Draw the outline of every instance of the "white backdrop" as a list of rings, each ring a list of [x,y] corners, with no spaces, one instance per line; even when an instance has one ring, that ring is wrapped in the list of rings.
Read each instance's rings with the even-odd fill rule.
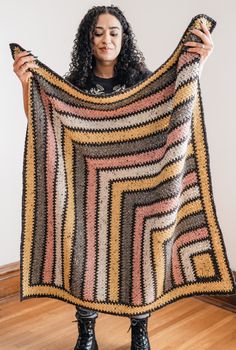
[[[94,5],[108,5],[113,3],[121,8],[131,25],[136,36],[138,46],[143,52],[149,68],[153,71],[168,58],[173,51],[192,17],[200,13],[204,13],[212,17],[217,21],[217,25],[212,35],[215,47],[214,51],[206,63],[201,76],[201,83],[210,157],[210,165],[212,174],[213,192],[219,221],[223,234],[228,255],[232,269],[236,271],[236,257],[235,253],[236,239],[234,218],[236,217],[236,189],[235,184],[236,176],[236,165],[234,161],[236,145],[235,129],[236,123],[235,112],[232,103],[234,99],[236,75],[235,61],[236,63],[235,30],[234,26],[236,10],[235,0],[220,2],[208,0],[184,0],[165,2],[156,0],[138,1],[110,1],[46,0],[37,1],[27,0],[6,0],[0,2],[0,58],[1,125],[0,132],[0,162],[1,166],[0,179],[0,265],[2,265],[19,260],[21,224],[22,166],[24,141],[27,122],[24,114],[21,84],[12,69],[13,61],[10,54],[9,43],[16,42],[39,57],[46,64],[62,76],[68,69],[73,41],[79,22],[90,7]]]

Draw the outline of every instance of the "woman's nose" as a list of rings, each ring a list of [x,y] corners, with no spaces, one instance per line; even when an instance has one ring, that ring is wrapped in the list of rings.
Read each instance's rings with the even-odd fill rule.
[[[104,44],[105,42],[106,44],[111,42],[111,37],[109,33],[104,33],[103,40]]]

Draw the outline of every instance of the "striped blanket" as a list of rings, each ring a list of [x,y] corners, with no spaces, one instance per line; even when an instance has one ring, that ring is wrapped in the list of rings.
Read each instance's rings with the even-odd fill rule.
[[[52,297],[93,310],[123,316],[135,315],[156,310],[181,298],[198,295],[235,293],[234,281],[217,217],[213,197],[209,165],[209,158],[199,79],[199,54],[187,52],[183,42],[200,38],[190,32],[193,27],[200,29],[200,20],[205,21],[211,33],[217,23],[208,16],[201,13],[193,18],[170,57],[147,78],[124,91],[98,96],[83,92],[38,60],[38,68],[33,68],[28,91],[29,101],[29,115],[25,141],[23,175],[21,256],[21,300],[34,297]],[[11,42],[10,46],[13,57],[24,49],[19,45]]]

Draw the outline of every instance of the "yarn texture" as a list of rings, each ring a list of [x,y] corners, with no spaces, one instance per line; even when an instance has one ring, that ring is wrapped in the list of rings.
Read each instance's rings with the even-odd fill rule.
[[[198,37],[189,31],[193,28],[201,29],[200,20],[204,21],[211,33],[216,25],[215,20],[203,13],[193,17],[171,56],[148,77],[132,87],[103,96],[96,96],[78,89],[37,59],[38,68],[30,68],[33,75],[29,81],[29,113],[25,141],[23,170],[21,255],[21,300],[37,297],[52,297],[93,310],[123,316],[135,315],[156,310],[182,298],[197,295],[227,295],[235,293],[235,281],[230,267],[220,226],[217,218],[212,189],[209,156],[199,77],[200,55],[187,51],[183,44],[187,41],[199,41]],[[10,43],[13,58],[24,49],[16,43]]]

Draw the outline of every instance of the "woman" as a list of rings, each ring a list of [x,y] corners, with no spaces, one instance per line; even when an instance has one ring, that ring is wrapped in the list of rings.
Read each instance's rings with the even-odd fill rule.
[[[72,54],[72,59],[69,71],[66,75],[65,78],[80,89],[92,94],[98,95],[121,91],[139,82],[152,73],[151,71],[147,69],[143,55],[136,47],[134,36],[130,26],[121,10],[115,6],[94,6],[89,10],[80,23],[74,42]],[[97,312],[77,306],[76,318],[78,323],[79,335],[77,342],[74,349],[80,349],[91,350],[98,349],[95,334],[95,321],[98,315]],[[25,114],[28,115],[28,106],[27,95],[28,81],[32,74],[27,69],[37,67],[34,61],[34,57],[25,51],[17,56],[14,63],[14,71],[22,82],[24,101]],[[147,331],[147,320],[151,313],[146,313],[141,315],[131,317],[132,338],[131,349],[150,349],[150,344]],[[198,30],[192,31],[201,38],[203,43],[187,42],[186,45],[190,46],[189,51],[201,54],[201,70],[206,59],[213,50],[213,45],[210,33],[204,23],[202,26],[203,32]]]

